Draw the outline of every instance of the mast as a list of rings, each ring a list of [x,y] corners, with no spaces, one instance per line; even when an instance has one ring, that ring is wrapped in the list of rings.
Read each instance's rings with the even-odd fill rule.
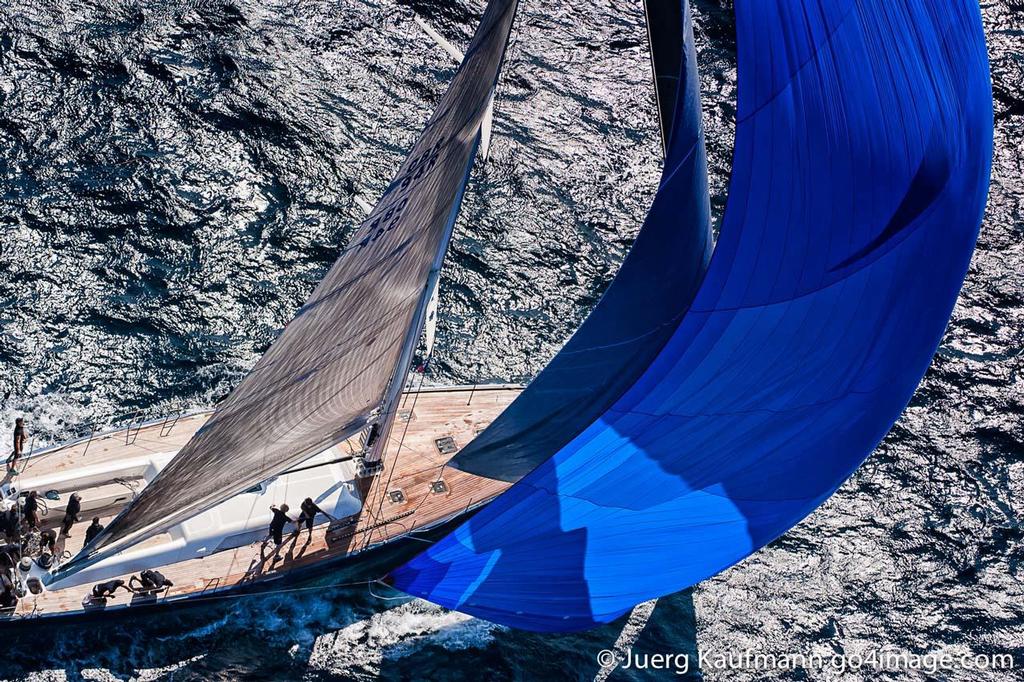
[[[391,379],[377,418],[370,430],[377,429],[377,433],[364,455],[362,475],[368,475],[379,471],[389,435],[393,425],[401,395],[426,318],[431,299],[439,283],[441,270],[464,193],[464,189],[472,167],[472,155],[466,166],[464,182],[447,221],[443,241],[443,247],[438,252],[422,291],[415,318],[409,329],[403,344],[401,356]],[[480,134],[478,133],[475,147],[479,144]]]

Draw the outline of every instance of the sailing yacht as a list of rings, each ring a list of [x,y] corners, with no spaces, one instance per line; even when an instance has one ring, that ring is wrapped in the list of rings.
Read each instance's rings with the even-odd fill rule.
[[[661,182],[638,236],[618,273],[584,323],[530,386],[407,390],[406,381],[468,174],[480,142],[515,9],[515,0],[492,0],[449,88],[396,177],[320,285],[253,370],[215,411],[104,434],[32,456],[18,478],[4,482],[8,501],[37,489],[58,517],[70,491],[82,492],[84,514],[112,518],[84,548],[64,537],[58,566],[23,560],[14,570],[21,596],[9,615],[22,621],[177,605],[274,585],[291,576],[352,562],[355,566],[430,534],[407,561],[381,560],[377,578],[409,594],[504,625],[539,631],[581,630],[622,617],[639,603],[687,588],[741,561],[790,529],[826,500],[874,449],[906,407],[935,352],[964,280],[984,209],[993,152],[992,95],[980,11],[975,0],[737,1],[738,105],[729,198],[713,253],[694,37],[687,0],[644,0],[665,157]],[[259,543],[272,506],[309,497],[331,518],[271,549]],[[120,601],[92,597],[92,586],[112,576],[123,578],[156,566],[173,586]]]
[[[256,366],[214,410],[127,426],[36,452],[23,459],[15,476],[9,471],[0,488],[6,507],[23,505],[29,491],[37,491],[43,529],[58,529],[72,493],[81,496],[80,524],[58,537],[52,555],[22,558],[10,571],[18,601],[3,610],[9,621],[35,621],[201,601],[243,591],[276,588],[284,578],[302,576],[405,544],[480,507],[508,487],[507,483],[446,469],[447,460],[491,422],[521,391],[516,385],[416,388],[407,380],[424,327],[433,325],[438,277],[468,177],[490,117],[491,104],[516,9],[516,0],[490,0],[457,72],[396,175],[321,282]],[[290,506],[292,520],[307,497],[320,508],[312,529],[285,535],[282,546],[265,541],[273,507]],[[101,582],[125,580],[154,569],[171,583],[159,589],[101,596],[93,588]],[[84,544],[84,529],[95,516],[104,529]]]

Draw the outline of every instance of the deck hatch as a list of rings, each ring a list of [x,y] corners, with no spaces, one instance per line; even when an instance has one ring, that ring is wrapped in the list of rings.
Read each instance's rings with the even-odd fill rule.
[[[458,451],[458,447],[453,436],[446,436],[441,438],[435,439],[435,444],[440,454],[448,455],[453,454]]]

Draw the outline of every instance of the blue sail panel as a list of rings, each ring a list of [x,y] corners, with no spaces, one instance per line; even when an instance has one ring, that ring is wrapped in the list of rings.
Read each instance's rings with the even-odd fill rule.
[[[985,204],[992,153],[993,117],[988,65],[978,5],[972,0],[854,0],[822,4],[814,0],[736,0],[739,100],[733,173],[723,226],[705,278],[684,317],[646,371],[598,418],[486,508],[391,575],[397,588],[493,621],[540,632],[581,629],[612,620],[639,602],[686,588],[741,560],[794,526],[832,494],[882,439],[910,399],[940,341],[969,264]],[[658,288],[658,272],[650,272],[650,288]]]

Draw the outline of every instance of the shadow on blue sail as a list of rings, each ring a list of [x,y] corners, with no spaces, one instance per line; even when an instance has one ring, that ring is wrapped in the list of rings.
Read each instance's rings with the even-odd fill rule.
[[[417,584],[413,574],[422,573],[427,584],[433,585],[437,573],[446,573],[445,586],[450,588],[442,603],[487,619],[528,629],[529,616],[519,623],[515,612],[508,614],[505,609],[492,610],[488,604],[504,602],[502,585],[511,582],[527,581],[533,585],[533,599],[521,603],[514,609],[527,615],[553,599],[560,604],[560,620],[569,626],[561,630],[583,629],[592,623],[590,612],[591,597],[585,575],[585,560],[589,545],[587,528],[563,528],[560,504],[551,503],[550,497],[537,490],[535,512],[531,519],[528,536],[519,541],[511,537],[500,538],[487,534],[476,536],[474,518],[449,535],[458,546],[467,549],[466,562],[448,562],[443,554],[435,557],[423,555],[424,566],[410,569],[411,586]],[[551,463],[541,465],[547,475],[554,475]],[[558,571],[551,571],[551,561],[557,561]],[[493,503],[505,507],[505,501],[500,498]],[[403,586],[407,592],[416,593],[415,589]],[[539,556],[547,557],[544,561],[534,561]],[[525,504],[533,503],[527,495]]]
[[[397,588],[496,622],[538,631],[581,629],[612,620],[643,600],[679,591],[731,566],[790,529],[831,495],[877,446],[910,400],[943,335],[969,264],[985,204],[992,154],[992,99],[979,7],[973,0],[868,0],[822,3],[806,0],[736,1],[739,95],[734,162],[723,225],[708,270],[686,313],[646,368],[598,418],[553,451],[532,454],[545,461],[453,533],[392,574]],[[659,273],[651,271],[649,288],[659,287]]]
[[[941,137],[945,133],[937,126],[933,126],[929,142],[917,171],[908,188],[906,193],[886,227],[872,241],[831,269],[838,270],[854,264],[871,254],[879,251],[884,246],[893,242],[898,235],[911,226],[921,224],[917,219],[928,209],[933,206],[949,179],[951,172],[950,161]]]

